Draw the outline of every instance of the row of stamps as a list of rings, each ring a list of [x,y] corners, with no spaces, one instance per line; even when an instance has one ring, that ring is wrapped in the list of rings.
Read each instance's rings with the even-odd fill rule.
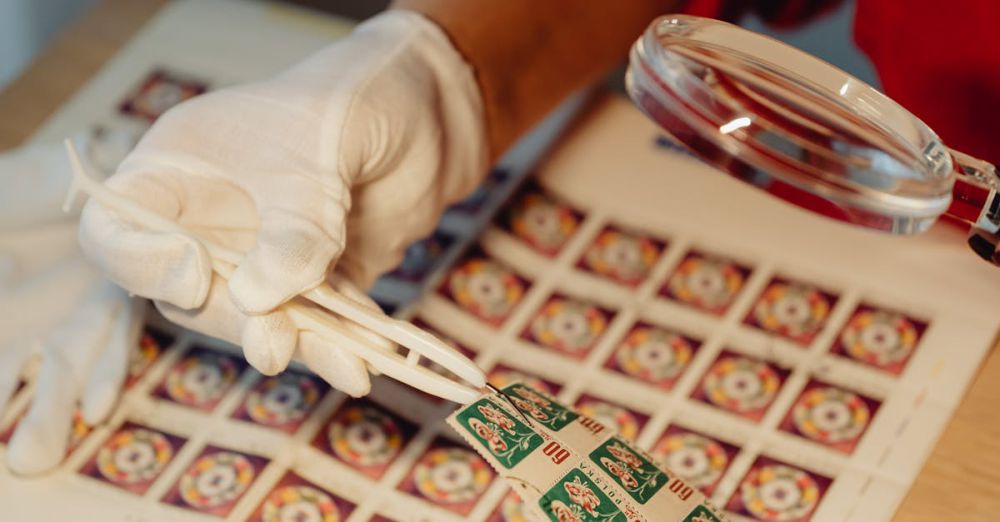
[[[467,515],[493,481],[495,474],[488,464],[469,448],[442,438],[434,439],[395,488],[399,491],[460,515]],[[186,509],[222,517],[227,516],[259,477],[269,461],[266,457],[208,444],[183,471],[160,501]],[[103,443],[94,455],[80,468],[79,473],[136,495],[143,495],[150,489],[188,441],[181,436],[127,421]],[[324,440],[316,443],[332,449],[337,458],[376,477],[395,459],[413,434],[400,431],[395,417],[385,409],[352,403],[346,407],[321,435]],[[251,520],[312,520],[335,521],[345,519],[364,498],[352,499],[327,490],[288,470],[260,503]],[[347,412],[361,408],[364,416],[350,419]]]
[[[882,404],[878,400],[813,378],[806,385],[784,415],[778,429],[847,454],[854,451]],[[787,373],[760,361],[729,352],[723,352],[692,394],[692,398],[730,413],[754,421],[761,419],[773,401]],[[579,411],[612,427],[625,439],[634,440],[650,419],[650,415],[584,392],[573,404]],[[521,370],[516,370],[501,364],[488,373],[490,382],[499,387],[514,382],[523,382],[546,393],[555,394],[561,389],[559,385]]]
[[[495,325],[501,324],[531,285],[529,280],[503,264],[477,251],[454,267],[440,292],[453,298],[483,320]],[[691,251],[660,290],[661,297],[716,315],[721,315],[726,312],[743,287],[749,272],[732,263],[717,256]]]
[[[207,415],[213,413],[220,401],[236,387],[245,386],[242,400],[228,417],[294,435],[327,393],[338,393],[314,376],[290,370],[275,376],[249,381],[241,376],[250,371],[240,357],[207,347],[193,346],[174,362],[151,391],[155,397]],[[373,481],[382,480],[389,467],[402,457],[403,450],[413,442],[420,426],[369,399],[344,400],[328,417],[308,444],[329,458],[348,466]],[[471,448],[439,436],[418,456],[394,489],[462,517],[468,515],[494,480],[496,474]],[[159,479],[188,441],[184,436],[133,422],[124,422],[79,469],[80,474],[142,497]],[[233,510],[270,462],[266,457],[209,443],[187,467],[158,501],[196,512],[225,517]],[[258,505],[251,520],[344,520],[364,499],[338,495],[288,470]],[[133,362],[128,378],[130,386],[140,380],[151,365],[168,351],[175,340],[171,335],[149,328],[142,337],[140,354]],[[91,431],[78,417],[71,450],[76,448]],[[378,514],[370,520],[392,521]],[[13,425],[2,434],[9,438]]]
[[[882,404],[879,398],[812,376],[782,416],[778,429],[846,454],[854,452]],[[703,373],[689,395],[690,399],[752,422],[760,422],[772,407],[791,373],[791,368],[777,362],[728,349],[721,349]],[[602,365],[603,369],[649,384],[658,390],[667,391],[684,375],[701,344],[689,337],[645,323],[639,323],[630,330]],[[575,407],[613,427],[630,441],[638,435],[653,412],[638,412],[585,393],[576,400]],[[488,371],[488,380],[499,388],[514,382],[523,382],[554,396],[563,385],[501,362]],[[475,352],[418,320],[417,324],[433,332],[470,358]]]
[[[234,387],[246,386],[241,402],[229,416],[236,421],[249,422],[293,435],[313,412],[324,395],[334,392],[312,375],[291,371],[252,382],[240,377],[248,369],[239,357],[209,348],[194,346],[177,359],[153,388],[152,395],[208,416]],[[371,400],[344,400],[323,423],[308,445],[375,481],[382,479],[389,466],[396,462],[421,427]],[[158,480],[170,480],[163,473],[190,440],[185,436],[127,420],[108,436],[78,470],[79,474],[138,496],[144,496]],[[222,517],[228,516],[270,463],[267,457],[208,443],[186,466],[158,501],[192,511]],[[462,516],[469,514],[496,475],[471,448],[437,436],[415,461],[394,489]],[[366,498],[352,498],[329,491],[288,469],[264,498],[247,500],[258,504],[249,520],[321,520],[327,522],[343,520]],[[147,328],[129,368],[128,385],[131,389],[157,360],[169,351],[176,338],[155,328]],[[75,451],[92,431],[77,414],[70,451]],[[1,443],[6,443],[17,422],[3,430]],[[371,520],[392,520],[379,514]]]
[[[557,257],[582,226],[584,214],[536,185],[528,182],[497,217],[497,226],[536,253],[549,258]],[[668,239],[610,224],[604,227],[591,239],[574,264],[577,269],[627,287],[637,287],[649,277],[654,265],[667,249]],[[681,264],[677,271],[661,289],[663,295],[677,299],[710,313],[719,314],[724,313],[742,286],[750,272],[750,268],[720,256],[692,253]]]
[[[862,303],[853,312],[828,352],[892,375],[901,375],[916,351],[927,323],[893,310]],[[499,327],[510,317],[531,286],[529,281],[501,262],[478,250],[455,264],[438,291],[462,310],[490,327]],[[829,293],[805,284],[775,277],[759,295],[744,322],[748,326],[792,341],[799,346],[807,346],[826,327],[835,298]],[[601,338],[614,316],[614,311],[588,300],[557,292],[549,296],[538,310],[520,336],[522,340],[573,359],[584,359]],[[658,325],[638,323],[621,342],[616,367],[659,386],[669,384],[672,375],[678,373],[700,341]],[[720,300],[702,293],[688,294],[686,290],[671,294],[677,301],[719,304]],[[687,280],[692,270],[685,260],[668,280],[668,287],[678,278]],[[689,254],[688,260],[701,259],[699,254]],[[726,303],[731,302],[732,296],[727,292]]]
[[[741,480],[738,489],[722,507],[725,513],[738,515],[743,518],[770,522],[795,522],[808,520],[818,507],[824,495],[832,483],[831,479],[769,457],[759,457]],[[522,500],[516,492],[510,490],[488,518],[486,522],[536,522],[525,508]],[[578,508],[576,514],[572,510],[574,503],[563,483],[562,490],[550,496],[550,505],[558,501],[568,508],[558,513],[565,518],[550,518],[555,522],[574,519],[564,517],[582,515],[579,520],[595,520],[585,516],[590,514]],[[696,511],[686,520],[692,522],[712,522],[707,511]],[[574,483],[576,476],[569,476],[567,482]],[[570,490],[577,489],[570,485]],[[565,498],[558,498],[565,493]]]

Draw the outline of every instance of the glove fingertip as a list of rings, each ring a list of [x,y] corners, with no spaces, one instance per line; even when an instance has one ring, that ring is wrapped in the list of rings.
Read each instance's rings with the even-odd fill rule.
[[[359,398],[367,396],[371,391],[371,383],[365,372],[365,379],[354,379],[347,381],[342,379],[338,384],[337,388],[346,394],[353,398]]]
[[[248,318],[242,334],[242,343],[244,355],[249,364],[262,374],[272,376],[284,370],[289,364],[297,342],[297,331],[287,314],[281,311],[259,316],[252,316]]]
[[[359,358],[339,347],[330,345],[314,334],[307,332],[303,332],[301,346],[303,359],[307,367],[323,379],[327,383],[352,397],[357,398],[368,395],[371,390],[371,381],[365,363]]]
[[[119,394],[117,383],[113,383],[99,382],[101,383],[92,384],[86,392],[82,401],[81,408],[81,413],[85,424],[89,426],[94,426],[103,422],[109,417],[117,402]]]
[[[51,470],[58,466],[64,457],[67,450],[69,434],[68,430],[53,430],[56,432],[63,431],[65,441],[60,441],[59,434],[47,429],[43,434],[39,428],[22,421],[21,425],[15,431],[9,443],[6,457],[8,469],[14,474],[22,476],[34,476],[42,474]]]

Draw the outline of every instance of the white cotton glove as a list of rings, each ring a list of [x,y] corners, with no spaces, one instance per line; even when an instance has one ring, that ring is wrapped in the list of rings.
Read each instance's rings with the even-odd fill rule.
[[[207,250],[193,237],[142,229],[91,201],[84,210],[80,238],[84,251],[115,281],[135,294],[151,298],[168,318],[180,324],[241,345],[249,363],[266,375],[283,370],[297,347],[309,368],[352,396],[366,394],[370,386],[364,364],[344,351],[300,332],[279,305],[331,277],[357,301],[374,306],[360,291],[401,260],[407,244],[430,233],[444,208],[473,189],[485,171],[487,155],[481,101],[471,70],[438,27],[415,12],[389,11],[359,26],[351,36],[326,48],[272,79],[209,93],[179,105],[161,117],[107,183],[109,187],[212,241],[247,253],[228,282],[213,275]]]
[[[60,463],[65,456],[70,439],[74,412],[79,406],[85,423],[92,426],[104,421],[116,405],[126,374],[129,351],[137,345],[142,319],[143,301],[129,298],[125,292],[106,280],[84,260],[82,256],[65,260],[48,272],[3,293],[0,300],[0,388],[0,412],[6,406],[23,370],[33,358],[41,356],[31,407],[19,423],[9,443],[6,457],[8,467],[17,474],[30,475],[48,471]]]
[[[19,423],[6,451],[7,465],[13,472],[24,475],[41,473],[55,467],[64,458],[71,435],[73,415],[78,406],[87,425],[100,424],[114,408],[126,375],[129,353],[137,344],[142,322],[143,301],[130,299],[125,292],[104,279],[84,258],[77,245],[77,218],[60,213],[59,206],[69,184],[70,173],[61,144],[29,147],[0,156],[0,185],[4,186],[0,207],[0,415],[4,412],[21,376],[28,367],[37,367],[35,392],[28,411]],[[105,170],[104,160],[114,163],[112,151],[120,146],[110,134],[84,133],[75,142],[95,171]]]

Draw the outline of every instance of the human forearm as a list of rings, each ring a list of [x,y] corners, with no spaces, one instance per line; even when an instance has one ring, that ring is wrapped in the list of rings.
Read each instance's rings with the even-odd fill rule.
[[[522,133],[528,129],[572,91],[604,74],[624,57],[629,45],[655,16],[669,12],[683,2],[679,0],[639,0],[610,4],[596,1],[470,0],[395,0],[392,6],[420,12],[440,25],[473,68],[482,93],[491,158],[498,156]]]

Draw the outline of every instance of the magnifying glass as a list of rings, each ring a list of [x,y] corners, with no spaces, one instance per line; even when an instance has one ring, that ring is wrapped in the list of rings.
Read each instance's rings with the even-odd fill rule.
[[[1000,266],[1000,254],[995,253],[1000,237],[1000,183],[995,166],[947,147],[925,123],[876,89],[823,61],[773,39],[724,22],[695,16],[669,15],[656,19],[632,47],[625,85],[634,103],[658,124],[705,161],[739,179],[798,206],[843,222],[896,234],[912,234],[924,231],[943,215],[970,225],[969,245],[979,256]]]

